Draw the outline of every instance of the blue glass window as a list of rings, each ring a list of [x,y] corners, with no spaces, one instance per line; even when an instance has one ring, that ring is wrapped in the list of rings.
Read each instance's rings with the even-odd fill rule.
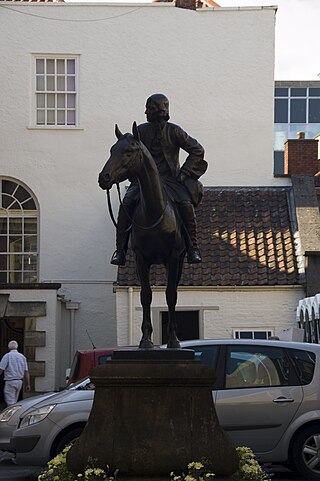
[[[278,97],[287,97],[288,95],[288,88],[275,88],[275,96]]]
[[[309,122],[312,123],[320,123],[320,99],[309,99]]]
[[[275,99],[275,123],[287,123],[288,121],[288,100],[286,99]]]
[[[291,96],[294,97],[306,97],[306,88],[291,88]]]
[[[306,121],[306,100],[304,99],[291,99],[290,102],[290,122],[295,123],[305,123]]]

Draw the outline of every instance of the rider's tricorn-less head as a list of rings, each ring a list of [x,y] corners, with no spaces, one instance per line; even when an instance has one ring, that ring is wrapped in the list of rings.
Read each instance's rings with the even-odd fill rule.
[[[153,94],[147,99],[145,112],[148,122],[155,122],[168,121],[170,117],[169,116],[169,100],[165,95],[161,94]]]

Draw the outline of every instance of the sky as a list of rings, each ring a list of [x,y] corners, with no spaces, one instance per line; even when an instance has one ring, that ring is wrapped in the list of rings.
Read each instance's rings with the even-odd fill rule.
[[[275,0],[271,1],[265,0],[215,0],[221,7],[240,6],[273,5],[278,6],[276,17],[275,58],[275,80],[320,80],[320,58],[319,54],[320,50],[320,38],[319,34],[320,22],[320,0]]]

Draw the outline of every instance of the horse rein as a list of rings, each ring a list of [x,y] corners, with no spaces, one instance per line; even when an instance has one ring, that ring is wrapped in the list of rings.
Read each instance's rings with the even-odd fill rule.
[[[161,214],[154,224],[153,224],[149,226],[143,226],[139,224],[128,214],[127,210],[124,205],[122,200],[120,190],[119,183],[116,183],[119,201],[127,216],[133,225],[138,228],[145,230],[150,230],[156,227],[163,219],[166,210],[168,206],[168,199],[162,213]],[[110,197],[110,189],[107,189],[107,198],[109,213],[113,223],[116,228],[117,228],[117,223],[115,220],[113,213]],[[131,229],[131,225],[130,227],[129,231]]]

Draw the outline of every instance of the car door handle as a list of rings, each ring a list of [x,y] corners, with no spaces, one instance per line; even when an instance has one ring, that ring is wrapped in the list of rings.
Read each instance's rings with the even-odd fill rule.
[[[273,399],[273,402],[278,403],[289,403],[294,402],[294,399],[290,398],[287,398],[283,396],[279,397],[275,399]]]

